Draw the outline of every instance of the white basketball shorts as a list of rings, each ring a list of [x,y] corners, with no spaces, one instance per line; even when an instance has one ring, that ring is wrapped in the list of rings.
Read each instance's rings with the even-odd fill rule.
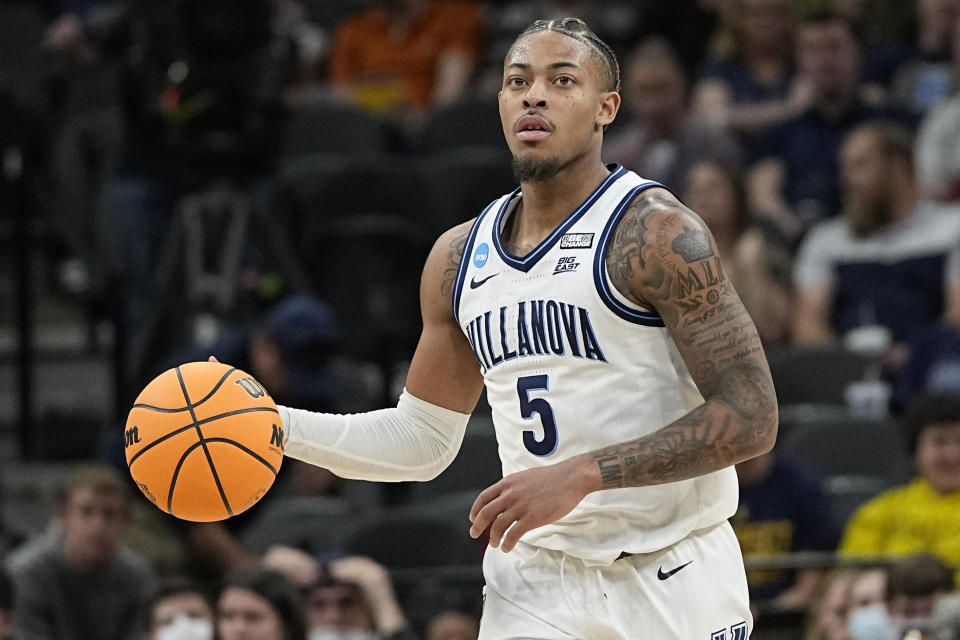
[[[747,640],[752,626],[746,578],[740,548],[730,525],[725,522],[693,533],[672,546],[656,552],[627,556],[607,565],[592,565],[567,554],[520,543],[508,554],[488,546],[484,560],[484,605],[479,640]]]

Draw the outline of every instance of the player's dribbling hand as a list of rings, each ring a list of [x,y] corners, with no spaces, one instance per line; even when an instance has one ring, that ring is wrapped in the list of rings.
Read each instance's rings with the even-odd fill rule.
[[[532,529],[554,522],[567,514],[590,492],[588,468],[579,456],[554,465],[522,471],[505,477],[479,494],[471,509],[470,516],[471,525],[470,536],[476,539],[490,525],[490,545],[505,552],[511,551],[523,534]]]

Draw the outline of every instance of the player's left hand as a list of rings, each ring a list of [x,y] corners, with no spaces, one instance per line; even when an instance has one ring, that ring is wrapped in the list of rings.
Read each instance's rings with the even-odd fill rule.
[[[473,504],[470,514],[470,537],[477,538],[490,525],[490,545],[505,552],[511,551],[523,534],[532,529],[554,522],[569,513],[590,491],[589,479],[578,456],[553,465],[526,470],[509,475],[481,492]]]

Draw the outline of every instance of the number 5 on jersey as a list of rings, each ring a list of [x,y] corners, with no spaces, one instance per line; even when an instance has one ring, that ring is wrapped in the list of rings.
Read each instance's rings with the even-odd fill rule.
[[[554,452],[558,443],[558,436],[555,418],[551,405],[544,398],[530,398],[530,391],[549,391],[549,376],[541,375],[520,377],[517,381],[517,390],[519,398],[521,415],[525,420],[532,420],[535,413],[539,415],[543,430],[543,439],[537,440],[534,430],[523,430],[523,443],[527,450],[538,456],[548,456]]]

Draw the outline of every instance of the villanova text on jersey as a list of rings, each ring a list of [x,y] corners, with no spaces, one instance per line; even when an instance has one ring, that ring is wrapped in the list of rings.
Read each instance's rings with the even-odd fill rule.
[[[581,307],[553,300],[520,301],[513,310],[503,305],[498,311],[489,310],[475,317],[466,327],[467,337],[484,372],[504,362],[533,355],[550,355],[576,357],[607,362],[587,310]]]

